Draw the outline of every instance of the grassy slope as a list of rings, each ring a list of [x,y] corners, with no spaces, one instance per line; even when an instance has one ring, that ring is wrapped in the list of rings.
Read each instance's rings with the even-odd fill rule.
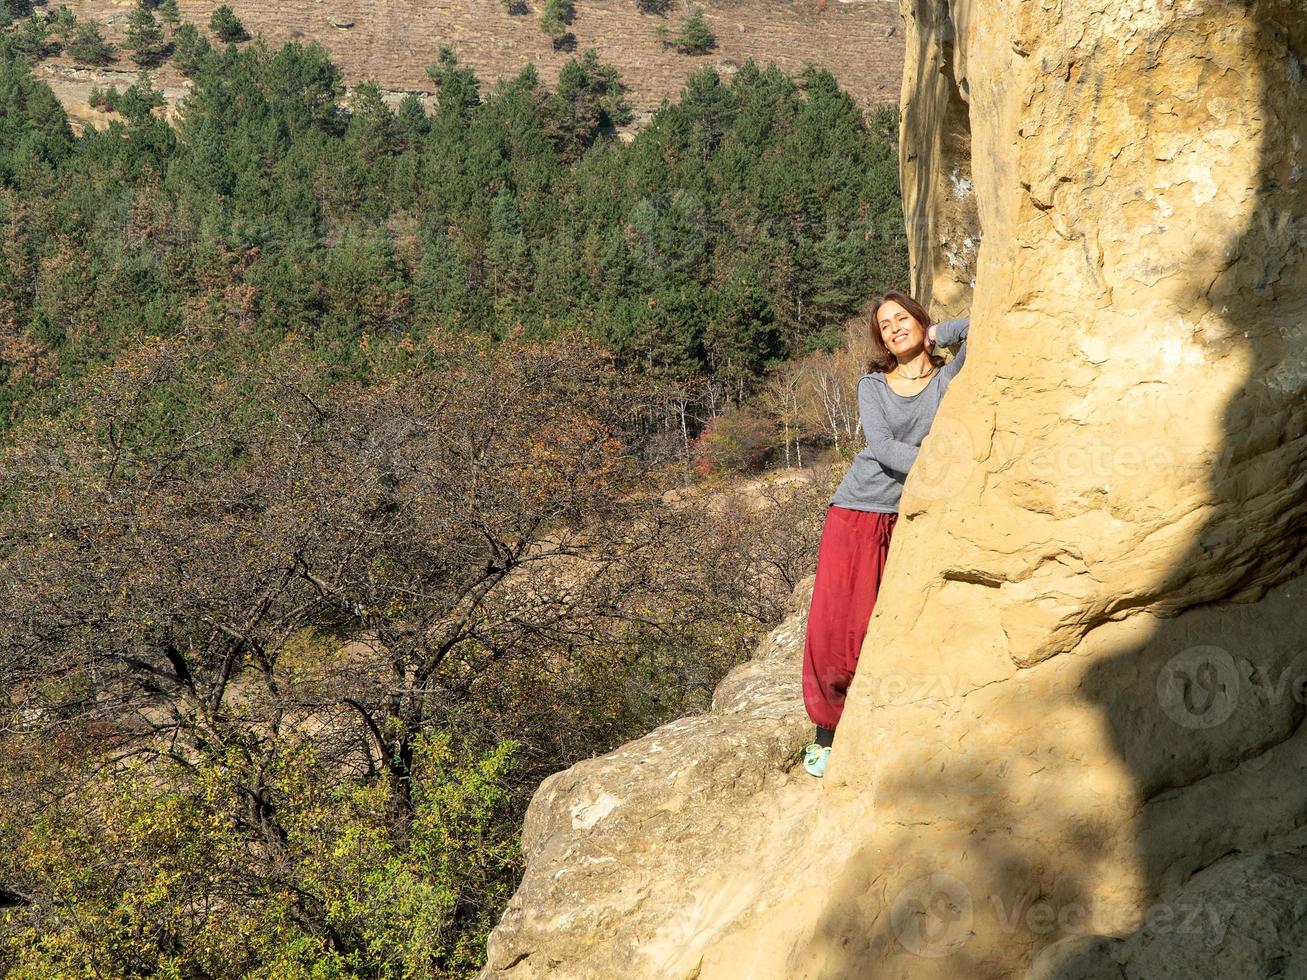
[[[898,102],[903,56],[900,17],[894,0],[703,0],[704,13],[718,40],[718,49],[704,56],[685,56],[663,47],[654,30],[664,19],[639,13],[635,0],[576,0],[577,17],[571,27],[578,52],[594,46],[603,60],[617,65],[629,89],[628,98],[639,118],[678,93],[687,74],[709,64],[727,72],[750,57],[762,63],[773,60],[792,73],[811,61],[829,69],[855,99],[866,106]],[[329,48],[350,84],[372,79],[389,91],[433,91],[424,70],[444,43],[452,46],[459,58],[487,82],[534,62],[549,85],[573,53],[555,49],[538,25],[543,0],[528,0],[528,13],[512,16],[498,0],[233,0],[232,5],[251,34],[261,34],[273,43],[316,40]],[[71,61],[61,57],[45,62],[38,72],[82,121],[96,121],[83,104],[93,82],[129,84],[130,75],[76,70]],[[108,22],[106,39],[120,44],[124,17],[132,4],[118,0],[68,0],[75,13]],[[211,0],[179,0],[183,17],[204,28],[216,3]],[[174,99],[182,93],[182,77],[166,66],[157,79]],[[677,0],[665,22],[673,29],[686,4]],[[136,67],[124,57],[109,68],[130,74]],[[349,30],[332,27],[332,18],[354,21]]]

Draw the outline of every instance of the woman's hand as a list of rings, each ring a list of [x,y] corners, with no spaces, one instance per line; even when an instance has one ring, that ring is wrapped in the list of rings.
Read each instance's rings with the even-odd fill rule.
[[[928,350],[933,350],[936,345],[936,325],[932,324],[927,331]]]

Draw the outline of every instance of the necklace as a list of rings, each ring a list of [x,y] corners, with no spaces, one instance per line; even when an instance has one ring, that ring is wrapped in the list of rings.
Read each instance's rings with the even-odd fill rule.
[[[903,378],[907,380],[919,380],[925,377],[932,375],[936,369],[934,364],[932,363],[929,371],[916,375],[907,375],[900,366],[898,370]]]

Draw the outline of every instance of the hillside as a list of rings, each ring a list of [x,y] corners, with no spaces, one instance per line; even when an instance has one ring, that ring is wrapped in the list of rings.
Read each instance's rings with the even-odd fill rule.
[[[292,0],[274,5],[237,0],[231,4],[249,32],[277,44],[295,40],[320,42],[330,50],[350,85],[372,79],[389,92],[431,92],[435,90],[425,71],[443,44],[451,46],[461,61],[486,80],[516,73],[525,64],[534,62],[546,83],[553,84],[562,66],[577,52],[593,47],[602,59],[619,67],[638,124],[666,98],[675,98],[689,73],[711,64],[727,75],[749,58],[794,72],[810,61],[827,68],[859,103],[870,106],[897,102],[904,58],[899,16],[895,3],[883,0],[708,0],[701,6],[718,43],[714,52],[699,56],[684,56],[664,46],[656,33],[659,23],[673,29],[684,9],[677,3],[666,17],[641,13],[635,0],[576,0],[576,16],[569,28],[576,41],[557,50],[539,26],[541,2],[529,0],[524,14],[509,14],[500,0]],[[87,71],[62,56],[42,63],[38,72],[82,121],[91,117],[83,104],[92,84],[123,83],[136,67],[123,56],[107,70]],[[79,17],[93,17],[106,24],[106,39],[121,46],[127,4],[113,0],[75,0],[68,4]],[[208,0],[180,0],[182,17],[203,27],[217,4]],[[172,100],[182,94],[184,79],[166,64],[157,79]]]

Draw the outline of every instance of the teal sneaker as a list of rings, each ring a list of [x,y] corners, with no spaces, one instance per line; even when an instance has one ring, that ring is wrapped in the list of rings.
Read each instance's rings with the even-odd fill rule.
[[[823,747],[814,743],[807,746],[804,751],[804,759],[803,763],[805,771],[814,776],[822,778],[831,751],[831,747]]]

